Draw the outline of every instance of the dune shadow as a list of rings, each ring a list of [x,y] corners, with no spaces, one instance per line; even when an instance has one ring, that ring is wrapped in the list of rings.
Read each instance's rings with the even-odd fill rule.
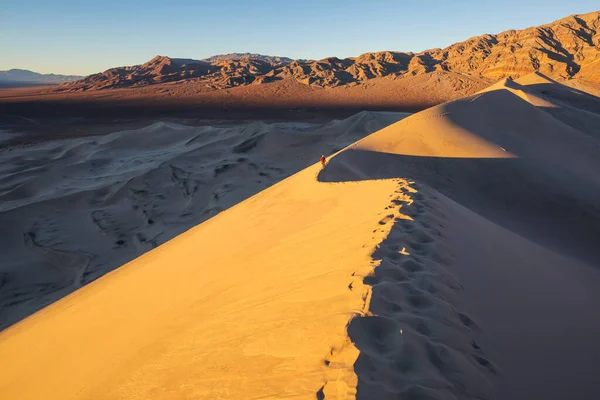
[[[139,99],[126,97],[120,98],[116,97],[113,92],[107,92],[106,97],[100,97],[102,91],[90,93],[90,97],[65,96],[61,99],[53,95],[45,95],[30,96],[24,100],[20,98],[0,99],[0,115],[7,114],[31,118],[92,118],[103,121],[118,118],[167,117],[180,118],[239,119],[257,120],[262,119],[294,120],[302,112],[313,114],[319,112],[328,117],[346,117],[362,111],[418,112],[436,104],[432,101],[395,102],[391,101],[359,101],[352,103],[317,98],[300,101],[292,99],[277,99],[255,100],[244,98],[233,98],[217,97],[213,92],[203,93],[195,97],[167,98],[140,97]]]
[[[449,211],[438,208],[438,197],[423,185],[406,183],[399,186],[387,209],[391,213],[379,222],[380,225],[392,224],[388,234],[376,247],[372,255],[374,270],[361,280],[372,289],[367,311],[352,318],[347,327],[347,335],[360,352],[353,366],[357,377],[356,398],[361,400],[391,398],[412,399],[487,398],[491,387],[487,376],[497,372],[497,368],[477,342],[479,330],[478,325],[463,309],[458,300],[462,286],[449,267],[454,263],[457,254],[447,245],[448,233],[446,226]]]
[[[557,83],[538,83],[525,86],[525,87],[550,98],[561,102],[565,102],[569,105],[583,110],[597,114],[600,114],[600,98],[581,90]]]
[[[405,178],[427,185],[472,211],[489,220],[540,245],[551,248],[555,251],[584,261],[597,267],[600,259],[600,207],[600,193],[596,185],[584,177],[563,169],[553,169],[532,159],[516,158],[497,159],[485,158],[456,158],[411,156],[353,149],[349,149],[333,158],[317,176],[320,182],[338,182],[380,179]]]

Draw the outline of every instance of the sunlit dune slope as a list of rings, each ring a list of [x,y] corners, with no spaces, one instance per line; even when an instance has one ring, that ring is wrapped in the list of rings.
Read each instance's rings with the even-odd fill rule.
[[[317,167],[310,167],[221,214],[89,285],[3,332],[0,337],[0,393],[2,398],[37,399],[116,398],[252,398],[261,397],[312,398],[326,380],[324,364],[332,349],[346,347],[345,325],[354,313],[360,311],[364,304],[360,280],[355,283],[355,290],[348,290],[353,274],[370,269],[370,252],[385,232],[373,233],[398,183],[391,181],[329,185],[316,182]],[[338,368],[344,390],[352,391],[352,352],[340,358]]]
[[[320,124],[287,122],[267,123],[261,121],[197,126],[164,122],[158,122],[140,129],[118,130],[110,134],[46,141],[26,146],[14,146],[0,151],[0,225],[3,231],[0,246],[0,331],[40,309],[232,206],[312,164],[323,154],[330,154],[405,116],[405,114],[362,112],[349,118]]]

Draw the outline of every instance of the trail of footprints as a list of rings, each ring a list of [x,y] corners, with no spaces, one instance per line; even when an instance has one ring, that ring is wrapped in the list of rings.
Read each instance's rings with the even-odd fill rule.
[[[445,226],[447,218],[437,205],[436,195],[426,196],[428,188],[421,188],[413,182],[401,180],[384,217],[379,221],[380,225],[393,224],[389,233],[372,254],[372,272],[362,278],[362,283],[372,287],[363,297],[364,307],[349,323],[347,329],[349,338],[360,352],[353,368],[359,381],[355,392],[338,382],[343,372],[336,370],[336,357],[348,343],[332,348],[325,360],[327,381],[316,394],[316,399],[325,399],[330,392],[332,398],[383,399],[488,399],[492,387],[487,376],[496,372],[495,366],[487,359],[483,350],[475,340],[478,326],[469,316],[457,309],[457,295],[463,289],[460,283],[446,268],[457,259],[451,249],[445,245]],[[353,274],[353,280],[347,287],[355,291],[357,274]],[[330,385],[338,386],[333,391]]]

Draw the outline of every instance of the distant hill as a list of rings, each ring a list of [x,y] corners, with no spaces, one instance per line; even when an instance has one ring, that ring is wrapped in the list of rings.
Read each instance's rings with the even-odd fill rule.
[[[286,57],[264,55],[253,53],[231,53],[229,54],[216,55],[208,58],[203,59],[203,61],[211,63],[217,63],[223,61],[245,61],[254,60],[263,61],[268,63],[274,66],[282,66],[291,63],[294,59]]]
[[[267,83],[283,79],[294,79],[309,86],[327,88],[358,85],[375,78],[385,77],[402,78],[440,72],[452,73],[473,79],[497,80],[511,76],[517,78],[537,71],[559,80],[575,78],[592,82],[600,82],[600,11],[581,15],[573,15],[546,25],[520,30],[511,30],[493,35],[487,34],[454,44],[443,49],[431,49],[419,53],[384,51],[364,54],[358,57],[342,59],[331,57],[316,61],[308,60],[293,60],[289,58],[247,53],[237,53],[213,56],[203,60],[180,59],[158,56],[141,65],[115,68],[85,78],[79,81],[64,84],[59,90],[66,91],[93,90],[112,88],[144,86],[157,83],[174,82],[200,83],[209,90],[225,89],[238,86]]]
[[[80,76],[51,74],[41,74],[29,70],[17,69],[11,69],[6,71],[0,71],[0,84],[4,84],[12,86],[19,84],[52,84],[61,83],[79,80],[84,77]]]

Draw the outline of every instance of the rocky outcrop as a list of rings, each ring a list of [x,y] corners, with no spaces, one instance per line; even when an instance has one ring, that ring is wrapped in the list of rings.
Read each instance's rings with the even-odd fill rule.
[[[91,75],[81,80],[63,85],[61,89],[72,89],[91,90],[149,85],[149,84],[184,80],[204,76],[216,70],[211,64],[203,61],[188,59],[177,59],[161,56],[157,56],[142,65],[113,68],[98,74]]]
[[[444,49],[431,50],[423,53],[430,57],[431,66],[439,66],[443,69],[464,74],[478,75],[494,79],[501,79],[508,76],[518,77],[537,71],[549,76],[566,79],[575,77],[586,79],[597,80],[600,55],[600,11],[583,15],[571,16],[540,27],[534,27],[523,30],[511,30],[495,35],[485,35],[469,39],[463,42],[452,45]]]

